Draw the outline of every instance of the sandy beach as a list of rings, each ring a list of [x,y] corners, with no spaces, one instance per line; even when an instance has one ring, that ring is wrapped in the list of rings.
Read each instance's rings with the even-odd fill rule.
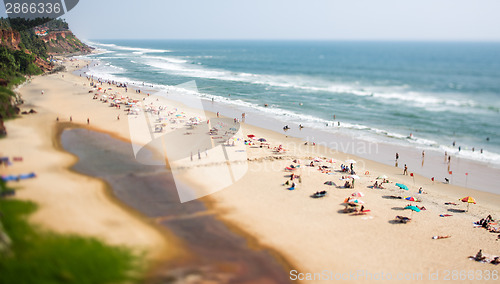
[[[498,233],[491,233],[483,228],[472,226],[474,222],[491,215],[496,221],[500,216],[500,195],[442,183],[419,175],[405,176],[401,169],[331,150],[319,145],[305,145],[303,140],[243,123],[236,143],[227,161],[233,167],[231,180],[223,181],[209,173],[221,166],[211,160],[214,156],[211,149],[204,159],[202,154],[178,157],[179,179],[196,191],[213,193],[200,199],[215,212],[216,217],[250,237],[249,241],[275,250],[299,273],[321,273],[325,271],[339,276],[338,281],[372,282],[391,282],[401,277],[409,282],[430,282],[430,273],[438,273],[437,282],[446,282],[446,277],[453,281],[454,271],[481,271],[498,272],[498,266],[468,259],[481,249],[488,258],[500,255]],[[102,94],[89,86],[89,80],[71,73],[85,65],[85,61],[66,61],[67,72],[34,78],[19,90],[25,102],[21,110],[35,109],[38,113],[5,122],[9,132],[7,139],[0,140],[0,156],[23,156],[23,162],[16,162],[10,167],[1,169],[1,175],[36,172],[37,178],[15,183],[18,198],[32,200],[41,205],[31,221],[53,230],[99,237],[112,244],[125,245],[141,251],[147,251],[151,259],[175,259],[183,254],[182,241],[151,225],[151,221],[119,205],[108,192],[102,181],[75,173],[68,169],[77,158],[60,150],[58,125],[69,122],[110,134],[125,141],[130,141],[129,122],[123,108],[112,108],[92,96]],[[366,215],[343,214],[345,198],[362,191]],[[341,188],[345,181],[339,180],[348,173],[338,172],[347,159],[355,160],[354,168],[359,178],[355,182],[355,188]],[[287,190],[285,183],[290,177],[291,172],[284,169],[290,165],[301,166],[291,171],[301,178],[295,180],[295,190]],[[165,99],[161,103],[168,103],[170,109],[178,108],[187,113],[201,113],[178,102]],[[147,96],[144,92],[139,94],[130,89],[126,92],[111,85],[112,91],[140,100]],[[370,188],[380,175],[386,175],[390,182],[383,185],[384,189]],[[270,148],[253,139],[251,146],[243,143],[251,133],[256,138],[264,137]],[[467,196],[473,196],[478,204],[471,204],[467,213],[467,205],[458,200]],[[423,206],[427,209],[416,212],[402,209],[409,204]],[[412,218],[411,222],[403,224],[393,222],[398,215]],[[313,193],[324,190],[328,192],[323,198],[310,198]],[[408,191],[399,190],[395,183],[403,183],[409,187]],[[415,197],[420,203],[390,197]],[[203,113],[208,120],[215,119],[215,113]],[[446,239],[433,239],[432,236],[452,236]],[[319,278],[310,283],[324,283]],[[281,145],[284,151],[273,151]],[[214,184],[223,189],[214,191]],[[425,193],[417,193],[421,186]],[[447,201],[458,205],[444,205]],[[335,185],[324,185],[329,180]],[[444,213],[452,216],[440,217]]]

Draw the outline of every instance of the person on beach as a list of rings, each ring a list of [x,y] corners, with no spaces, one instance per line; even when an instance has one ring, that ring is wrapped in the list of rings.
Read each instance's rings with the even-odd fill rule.
[[[88,117],[87,119],[87,123],[89,126],[90,121]]]
[[[406,163],[404,166],[404,173],[402,174],[407,175],[408,175],[408,170],[407,172],[408,169]]]
[[[473,257],[474,260],[478,261],[482,261],[487,258],[484,255],[483,257],[482,250],[481,248],[476,255],[477,256]]]
[[[494,258],[490,263],[496,265],[500,264],[500,256],[499,258],[498,256]]]
[[[41,93],[41,95],[44,95],[44,90],[42,90]]]
[[[120,115],[118,115],[117,118],[117,120],[120,120]]]
[[[448,235],[444,235],[446,236],[433,236],[432,239],[442,239],[449,238],[452,236]]]
[[[398,161],[399,157],[399,153],[396,152],[396,157],[395,155],[396,161]]]
[[[447,151],[445,151],[444,160],[446,164],[448,153],[447,155]]]
[[[70,122],[72,122],[72,116],[70,116]]]

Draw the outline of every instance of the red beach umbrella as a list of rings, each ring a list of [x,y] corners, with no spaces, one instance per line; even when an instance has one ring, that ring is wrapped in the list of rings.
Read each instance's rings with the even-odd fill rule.
[[[469,206],[471,203],[476,204],[475,199],[472,197],[469,196],[465,197],[461,199],[458,199],[463,202],[467,202],[467,211],[469,210]]]

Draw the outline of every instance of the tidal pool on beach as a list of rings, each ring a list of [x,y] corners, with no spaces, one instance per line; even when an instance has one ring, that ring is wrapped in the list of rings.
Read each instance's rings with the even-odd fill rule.
[[[143,165],[135,160],[130,144],[99,132],[79,128],[66,130],[61,134],[61,144],[65,150],[77,156],[80,160],[71,168],[76,172],[104,180],[110,187],[113,195],[125,205],[158,222],[184,243],[190,258],[163,264],[154,272],[150,282],[155,283],[169,280],[196,279],[221,283],[248,283],[252,282],[267,283],[289,283],[287,267],[279,261],[277,255],[264,248],[249,247],[247,238],[235,232],[211,213],[203,202],[196,200],[180,204],[172,174],[164,167]]]

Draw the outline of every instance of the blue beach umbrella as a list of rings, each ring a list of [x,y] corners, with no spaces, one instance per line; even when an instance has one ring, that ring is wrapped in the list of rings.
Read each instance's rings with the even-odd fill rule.
[[[409,188],[405,185],[400,183],[396,183],[396,187],[397,185],[400,189],[409,190]]]

